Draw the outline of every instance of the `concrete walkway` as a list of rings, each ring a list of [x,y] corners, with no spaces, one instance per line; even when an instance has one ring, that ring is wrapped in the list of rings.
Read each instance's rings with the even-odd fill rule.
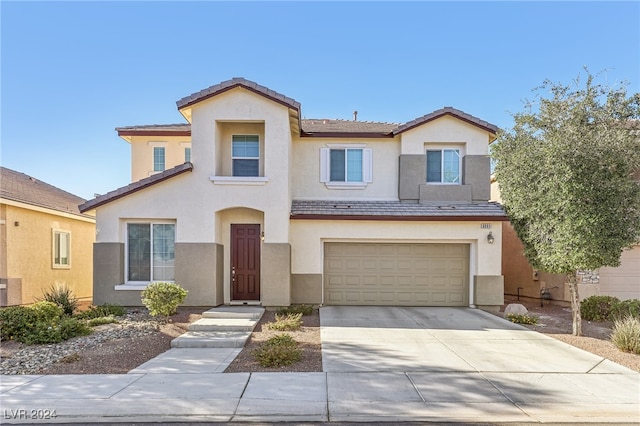
[[[407,421],[518,423],[524,424],[551,423],[636,424],[640,421],[640,375],[620,366],[477,310],[440,308],[332,308],[321,309],[324,373],[220,373],[234,357],[235,348],[209,349],[174,349],[124,375],[12,376],[0,376],[0,386],[2,423],[44,423],[40,418],[55,410],[55,418],[45,419],[47,423],[62,422],[90,423],[105,422],[183,421],[238,422],[246,421],[393,422]]]

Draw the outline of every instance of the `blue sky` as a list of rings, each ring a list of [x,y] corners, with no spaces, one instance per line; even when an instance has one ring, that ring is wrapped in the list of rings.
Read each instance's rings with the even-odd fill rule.
[[[174,104],[180,98],[233,77],[245,77],[300,101],[304,118],[352,118],[352,111],[359,110],[359,120],[403,123],[445,106],[452,106],[504,128],[512,126],[511,113],[522,110],[522,100],[533,97],[532,90],[546,79],[569,84],[587,66],[592,73],[603,71],[600,82],[614,84],[624,80],[629,82],[628,93],[640,92],[640,2],[127,2],[0,2],[1,25],[1,163],[87,199],[130,182],[130,146],[116,135],[115,126],[185,122]]]

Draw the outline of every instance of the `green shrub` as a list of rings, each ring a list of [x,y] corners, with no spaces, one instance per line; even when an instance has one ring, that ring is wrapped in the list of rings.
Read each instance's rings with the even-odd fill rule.
[[[299,329],[302,325],[302,313],[292,314],[281,314],[275,313],[275,322],[270,322],[265,324],[265,328],[272,330],[286,331]]]
[[[106,324],[114,323],[118,323],[118,321],[114,316],[110,315],[111,316],[107,316],[92,318],[87,320],[87,322],[86,322],[89,327],[93,327]]]
[[[504,318],[514,323],[521,324],[537,324],[538,322],[538,317],[524,314],[520,314],[508,313]]]
[[[13,339],[26,344],[36,344],[57,343],[79,335],[85,335],[91,332],[90,328],[77,318],[65,317],[61,307],[51,302],[42,301],[28,307],[18,306],[6,308],[0,311],[0,327],[3,340]]]
[[[313,312],[313,306],[311,305],[299,304],[301,305],[292,305],[288,307],[284,307],[277,309],[277,313],[282,315],[291,314],[295,314],[300,313],[303,315],[311,315]]]
[[[38,322],[53,323],[59,322],[59,321],[65,314],[63,308],[55,303],[47,301],[40,301],[28,307],[30,309],[34,311]]]
[[[640,318],[640,299],[630,299],[628,300],[621,301],[612,307],[611,312],[610,319],[614,320],[618,319],[622,319],[628,316],[636,318]]]
[[[622,351],[640,354],[640,319],[636,317],[628,316],[622,319],[615,320],[611,336],[611,341]]]
[[[301,351],[298,346],[298,344],[289,334],[280,334],[269,339],[253,352],[253,354],[262,367],[278,367],[290,365],[301,360]]]
[[[78,299],[74,296],[72,291],[65,285],[61,286],[53,286],[47,291],[43,293],[43,298],[40,300],[51,302],[63,308],[65,315],[71,316],[78,307],[79,303]]]
[[[580,311],[582,318],[591,321],[606,321],[610,319],[613,306],[620,302],[618,298],[610,296],[600,295],[594,295],[583,300],[580,304]]]
[[[126,310],[123,306],[111,304],[104,304],[99,306],[90,306],[89,309],[76,315],[78,318],[85,319],[92,319],[113,316],[122,316],[126,314]]]
[[[37,312],[25,306],[12,306],[0,310],[0,339],[3,340],[19,339],[22,334],[28,329],[34,327],[38,320]]]
[[[177,284],[166,282],[156,282],[148,285],[142,292],[142,302],[147,308],[152,316],[163,316],[167,317],[173,315],[177,312],[177,307],[183,302],[187,295],[187,291]]]
[[[91,329],[85,323],[75,318],[65,317],[55,323],[51,324],[43,322],[37,322],[35,326],[24,333],[17,340],[28,345],[39,344],[46,344],[57,343],[77,336],[91,334]]]

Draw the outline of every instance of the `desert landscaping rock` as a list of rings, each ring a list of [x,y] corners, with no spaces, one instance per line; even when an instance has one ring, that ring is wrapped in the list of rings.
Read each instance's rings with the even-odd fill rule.
[[[528,312],[527,308],[524,305],[520,304],[513,304],[513,303],[507,305],[504,310],[504,316],[508,315],[509,314],[522,315],[526,315]]]

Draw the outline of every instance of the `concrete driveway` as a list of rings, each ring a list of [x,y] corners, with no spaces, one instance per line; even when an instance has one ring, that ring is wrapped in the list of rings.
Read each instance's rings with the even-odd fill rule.
[[[476,309],[462,308],[332,307],[323,307],[320,312],[323,359],[323,370],[327,373],[329,410],[335,418],[366,421],[377,416],[397,420],[410,413],[412,418],[426,419],[439,410],[454,409],[458,419],[498,418],[502,421],[520,421],[524,419],[547,422],[561,421],[584,422],[639,421],[640,377],[637,373],[605,359]]]

